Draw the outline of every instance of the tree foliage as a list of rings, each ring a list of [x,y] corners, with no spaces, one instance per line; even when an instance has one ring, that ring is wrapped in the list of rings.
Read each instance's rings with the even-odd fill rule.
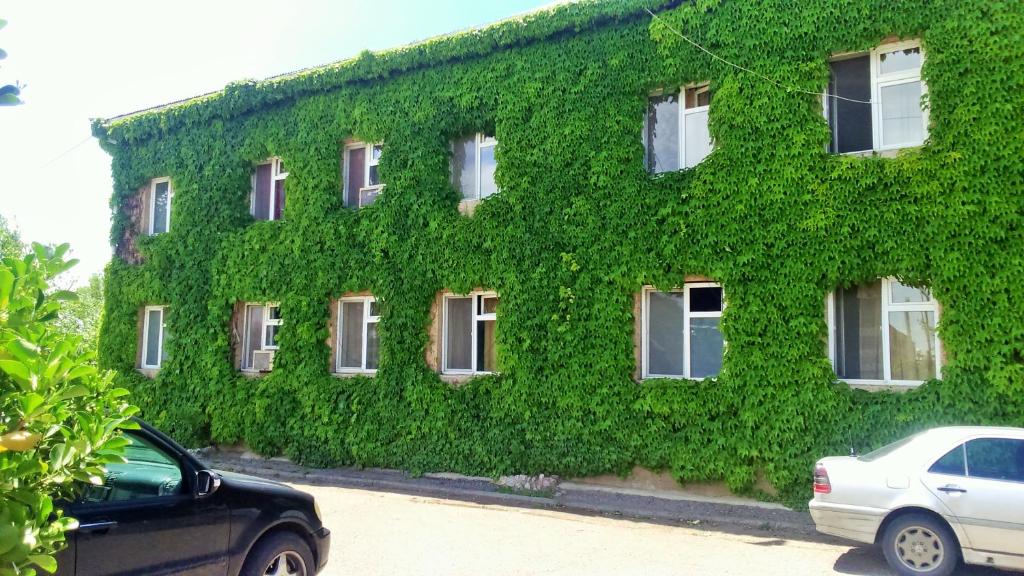
[[[5,257],[0,262],[0,576],[34,575],[38,567],[52,573],[57,565],[52,555],[62,544],[65,532],[76,524],[53,505],[55,500],[72,496],[76,483],[103,483],[104,464],[121,461],[120,450],[126,444],[118,429],[134,426],[129,417],[138,410],[126,403],[127,390],[114,387],[112,373],[99,373],[88,353],[80,352],[81,338],[54,327],[64,301],[74,299],[74,293],[48,290],[53,279],[76,262],[64,259],[67,244],[51,249],[35,243],[28,255]]]
[[[104,282],[104,277],[101,272],[90,276],[87,283],[74,289],[75,298],[68,301],[63,305],[56,321],[56,327],[68,334],[80,335],[82,351],[93,354],[97,353],[100,323],[102,318]]]
[[[26,247],[22,241],[19,232],[13,228],[4,216],[0,213],[0,258],[9,257],[19,257],[25,252]]]
[[[115,219],[111,237],[120,242],[132,224],[127,206],[152,177],[171,176],[175,192],[170,233],[138,240],[144,264],[111,263],[100,356],[136,394],[148,418],[192,443],[245,441],[258,451],[322,465],[353,464],[485,474],[550,472],[569,476],[628,471],[635,465],[671,471],[680,481],[724,480],[735,490],[751,491],[762,475],[791,502],[807,499],[812,462],[820,455],[876,446],[918,428],[941,423],[1024,423],[1024,41],[1020,3],[945,1],[892,3],[879,0],[623,2],[566,3],[524,19],[264,82],[238,83],[210,96],[94,126],[113,158]],[[867,393],[837,382],[826,353],[825,296],[835,288],[890,276],[930,288],[942,305],[940,327],[946,358],[942,377],[905,393]],[[829,132],[818,96],[827,83],[829,54],[870,49],[889,36],[922,38],[931,125],[927,144],[890,158],[828,155]],[[720,377],[707,381],[636,380],[634,297],[644,285],[677,286],[691,273],[722,282],[728,303],[721,324],[728,345]],[[440,290],[461,292],[480,286],[501,293],[497,337],[501,372],[452,387],[425,363],[431,305]],[[645,171],[640,134],[649,93],[710,80],[714,97],[709,116],[715,151],[696,168],[652,178]],[[368,289],[382,301],[380,368],[373,378],[329,375],[329,298]],[[280,300],[284,322],[273,373],[258,379],[241,377],[232,365],[229,321],[235,302]],[[450,140],[484,130],[498,136],[497,194],[483,201],[471,218],[459,214],[459,194],[449,183]],[[342,206],[339,163],[344,140],[386,143],[379,170],[386,188],[374,205],[357,211]],[[281,156],[289,168],[285,220],[255,223],[248,213],[252,167],[269,156]],[[168,304],[169,360],[154,380],[135,373],[139,309],[146,304]],[[777,83],[714,60],[649,18],[645,6],[714,52]]]

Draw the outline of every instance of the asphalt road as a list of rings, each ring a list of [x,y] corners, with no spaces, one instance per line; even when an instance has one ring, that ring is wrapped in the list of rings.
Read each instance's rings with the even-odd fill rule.
[[[319,486],[295,485],[315,495],[332,535],[331,558],[324,576],[423,575],[453,576],[550,575],[564,576],[641,575],[735,575],[784,576],[834,574],[872,576],[890,574],[878,549],[843,545],[834,542],[787,538],[781,535],[702,530],[700,526],[677,526],[535,509],[479,504],[417,496]],[[972,576],[1010,576],[1003,572],[973,567],[960,572]]]

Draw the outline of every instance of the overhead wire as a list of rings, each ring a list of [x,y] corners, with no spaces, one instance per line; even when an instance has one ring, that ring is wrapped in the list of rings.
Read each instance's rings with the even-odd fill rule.
[[[786,85],[776,80],[756,71],[730,61],[714,53],[688,37],[645,6],[644,10],[654,19],[664,26],[671,32],[678,36],[688,43],[717,60],[725,64],[758,77],[778,87],[788,91],[807,94],[819,97],[823,96],[839,100],[862,104],[872,104],[870,100],[860,100],[846,97],[834,94],[810,91]]]

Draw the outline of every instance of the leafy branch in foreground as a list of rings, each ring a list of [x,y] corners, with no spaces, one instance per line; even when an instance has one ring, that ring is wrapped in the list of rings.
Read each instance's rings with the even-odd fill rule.
[[[119,430],[136,426],[130,419],[138,410],[127,402],[127,391],[112,386],[112,373],[100,373],[92,362],[92,353],[82,351],[80,337],[60,331],[55,323],[64,302],[75,297],[73,292],[48,290],[53,279],[77,262],[64,259],[69,245],[49,248],[34,243],[30,252],[21,258],[10,257],[0,260],[0,576],[34,576],[38,569],[53,573],[57,566],[54,554],[63,544],[65,532],[76,527],[76,522],[55,506],[55,501],[73,497],[76,489],[85,484],[102,484],[105,464],[122,461],[121,451],[127,443]]]

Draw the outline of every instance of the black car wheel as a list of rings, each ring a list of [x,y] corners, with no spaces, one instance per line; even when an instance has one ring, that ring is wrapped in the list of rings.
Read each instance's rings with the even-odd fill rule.
[[[250,552],[245,562],[241,576],[313,576],[315,572],[314,561],[308,545],[298,536],[289,532],[278,532],[267,537],[258,542]]]
[[[957,541],[947,526],[934,518],[923,514],[908,514],[897,518],[886,528],[882,541],[883,552],[888,563],[901,576],[949,576],[959,563],[960,553]]]

